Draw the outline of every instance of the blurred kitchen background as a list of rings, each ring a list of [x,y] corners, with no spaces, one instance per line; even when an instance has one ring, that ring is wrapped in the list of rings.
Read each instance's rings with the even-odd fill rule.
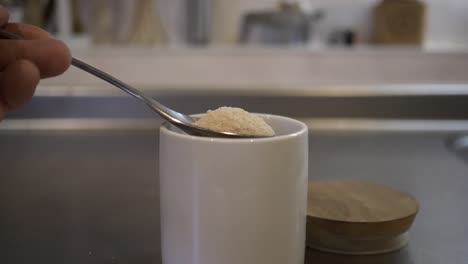
[[[401,264],[466,263],[468,243],[466,232],[466,212],[468,161],[468,101],[468,0],[304,0],[292,1],[264,0],[10,0],[1,2],[10,8],[12,21],[22,21],[40,26],[67,43],[75,56],[142,90],[168,106],[187,114],[198,113],[224,105],[242,107],[249,111],[285,115],[304,121],[310,128],[310,179],[341,178],[364,180],[386,184],[411,193],[421,201],[421,210],[410,236],[411,248],[371,259],[338,259],[308,250],[309,263],[397,263]],[[10,113],[0,124],[0,215],[0,263],[160,263],[158,160],[158,128],[162,120],[140,102],[98,79],[72,67],[64,75],[41,81],[32,101],[16,112]]]
[[[314,50],[327,49],[335,47],[353,47],[362,49],[383,46],[411,46],[427,51],[465,51],[468,45],[468,29],[466,29],[468,2],[460,0],[306,0],[258,0],[254,1],[240,0],[138,0],[134,1],[112,0],[93,1],[89,0],[6,0],[13,12],[13,20],[31,23],[43,27],[71,45],[86,48],[96,45],[121,45],[159,47],[195,46],[206,48],[224,46],[236,46],[248,44],[259,46],[277,44],[275,45],[302,47]]]
[[[454,83],[468,81],[468,76],[464,70],[468,57],[466,53],[468,45],[468,2],[460,0],[300,0],[296,1],[262,0],[137,0],[133,1],[113,0],[59,0],[4,1],[12,11],[12,20],[31,23],[46,29],[57,37],[69,44],[75,56],[90,62],[134,85],[154,90],[174,92],[178,89],[185,91],[189,86],[207,90],[226,91],[230,88],[261,92],[279,91],[298,89],[304,92],[322,92],[311,86],[315,84],[386,83],[408,83],[435,82]],[[49,85],[95,85],[102,86],[100,81],[72,68],[62,77],[45,81],[47,88],[39,89],[39,93],[54,89]]]

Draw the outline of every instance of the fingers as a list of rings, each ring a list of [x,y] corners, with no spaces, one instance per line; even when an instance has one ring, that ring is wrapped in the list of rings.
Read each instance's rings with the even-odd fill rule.
[[[8,22],[9,17],[9,13],[7,9],[4,7],[0,5],[0,27],[4,25]]]
[[[0,40],[0,122],[3,118],[5,113],[16,109],[30,100],[40,79],[55,76],[60,74],[67,70],[71,62],[71,57],[70,52],[66,45],[60,41],[54,39],[45,31],[35,26],[15,23],[8,23],[9,15],[8,10],[0,5],[0,27],[10,32],[20,35],[27,40]]]
[[[26,60],[19,60],[9,65],[8,65],[0,75],[0,112],[4,112],[11,111],[16,109],[30,100],[40,79],[40,73],[36,65]]]
[[[39,69],[41,78],[45,78],[55,76],[61,74],[69,68],[71,61],[71,57],[69,49],[60,41],[49,38],[47,39],[25,40],[0,40],[0,65],[0,71],[2,71],[11,64],[17,60],[22,59],[28,60],[35,64]]]
[[[40,39],[51,38],[50,34],[42,29],[38,27],[32,25],[26,24],[13,23],[9,23],[4,26],[4,29],[10,32],[21,36],[28,40],[35,39]]]
[[[4,40],[0,40],[0,48],[3,52],[0,56],[0,70],[7,65],[11,64],[16,59],[21,58],[30,60],[38,66],[41,74],[41,78],[56,76],[67,70],[71,62],[71,57],[69,49],[60,41],[52,39],[48,33],[40,28],[32,25],[13,23],[9,23],[3,28],[8,31],[20,35],[29,40],[30,41],[25,41],[5,42]]]

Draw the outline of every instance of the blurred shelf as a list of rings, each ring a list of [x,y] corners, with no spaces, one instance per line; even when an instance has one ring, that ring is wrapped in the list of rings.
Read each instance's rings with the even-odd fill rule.
[[[410,48],[396,48],[316,50],[245,47],[246,48],[218,47],[197,49],[185,47],[164,48],[96,47],[91,49],[73,49],[75,56],[111,74],[132,85],[145,89],[186,91],[226,91],[283,92],[305,93],[313,92],[314,87],[362,85],[439,84],[468,84],[468,76],[466,72],[468,65],[468,53],[432,53]],[[45,80],[40,85],[47,87],[99,87],[105,86],[102,81],[72,67],[62,76]],[[466,90],[464,86],[452,86],[457,92]],[[440,93],[435,88],[430,88],[432,92]],[[336,90],[331,89],[326,93],[332,93]],[[364,88],[367,94],[369,88]]]

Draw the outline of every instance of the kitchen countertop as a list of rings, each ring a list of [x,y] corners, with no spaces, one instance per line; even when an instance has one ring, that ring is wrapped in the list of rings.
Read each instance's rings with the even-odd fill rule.
[[[389,185],[410,193],[420,201],[420,211],[409,233],[410,241],[408,247],[394,253],[371,256],[346,256],[323,253],[311,250],[307,250],[307,263],[394,263],[403,264],[468,263],[468,225],[466,220],[468,216],[468,207],[466,203],[468,196],[468,168],[465,163],[453,155],[446,147],[446,140],[449,134],[411,133],[363,133],[359,134],[322,134],[311,137],[310,179],[335,178],[342,178],[359,179]]]
[[[158,132],[152,129],[136,131],[28,131],[0,130],[0,165],[2,169],[0,180],[0,233],[1,263],[160,263],[158,167]],[[446,148],[446,139],[453,133],[445,132],[434,133],[412,132],[321,131],[310,134],[310,180],[340,178],[365,180],[392,186],[413,194],[420,202],[420,211],[409,234],[410,242],[406,248],[394,253],[371,256],[345,256],[307,250],[305,263],[392,263],[407,264],[468,263],[468,179],[468,165]]]

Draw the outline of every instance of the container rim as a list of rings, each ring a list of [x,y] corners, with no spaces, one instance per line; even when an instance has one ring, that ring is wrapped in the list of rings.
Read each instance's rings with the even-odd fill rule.
[[[308,128],[306,124],[302,122],[295,119],[283,116],[277,115],[266,114],[258,113],[251,113],[265,118],[266,122],[270,119],[275,119],[279,121],[291,123],[293,127],[298,127],[293,132],[284,134],[276,135],[271,137],[259,138],[226,138],[206,137],[186,134],[181,131],[175,131],[171,129],[175,127],[166,121],[160,126],[160,130],[161,134],[169,135],[169,136],[192,141],[205,142],[230,143],[236,142],[237,143],[264,143],[285,140],[297,137],[304,134],[308,134]],[[199,116],[202,114],[191,115],[194,116]]]

